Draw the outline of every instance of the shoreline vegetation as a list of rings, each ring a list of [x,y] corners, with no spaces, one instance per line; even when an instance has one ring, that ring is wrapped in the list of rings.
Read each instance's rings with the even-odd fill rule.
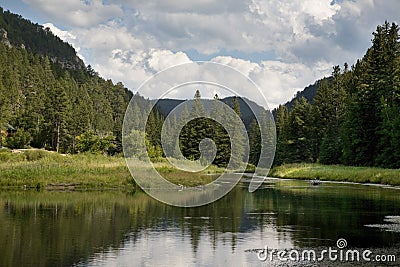
[[[360,167],[337,165],[325,165],[313,163],[300,163],[298,164],[286,164],[274,167],[270,171],[269,176],[277,178],[293,179],[312,180],[330,181],[339,182],[349,182],[365,184],[378,184],[396,186],[400,186],[400,169],[388,169],[373,167]]]
[[[130,191],[138,189],[129,171],[124,158],[115,156],[107,156],[96,154],[63,155],[53,152],[38,149],[20,150],[13,151],[6,149],[0,149],[0,187],[9,189],[72,190],[125,190]],[[269,174],[270,177],[290,179],[332,181],[381,184],[385,185],[400,186],[400,171],[396,169],[387,169],[372,167],[353,167],[338,165],[304,164],[286,164],[272,168]],[[155,168],[168,180],[178,185],[193,186],[208,184],[221,173],[225,170],[214,165],[201,172],[197,173],[187,173],[173,168],[167,161],[163,161],[154,163]],[[138,160],[137,169],[146,171],[147,166]]]
[[[55,152],[37,149],[14,150],[0,149],[0,188],[29,189],[62,190],[137,190],[135,182],[130,173],[124,157],[85,153],[72,155],[59,154]],[[198,173],[187,173],[173,168],[165,159],[160,162],[154,163],[154,167],[168,180],[173,183],[188,186],[195,186],[210,183],[215,178],[215,174],[222,173],[223,169],[215,166],[211,166],[203,171]],[[137,160],[137,168],[141,171],[149,171],[147,166],[141,161]]]

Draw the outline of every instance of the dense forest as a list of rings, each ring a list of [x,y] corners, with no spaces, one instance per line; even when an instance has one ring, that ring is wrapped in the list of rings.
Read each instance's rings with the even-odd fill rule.
[[[326,164],[342,164],[360,166],[378,166],[394,168],[400,168],[400,56],[399,29],[398,25],[386,23],[377,27],[373,35],[372,46],[367,51],[364,57],[351,67],[345,64],[343,69],[338,66],[334,66],[332,76],[328,79],[324,79],[318,83],[318,88],[312,104],[304,98],[296,99],[294,104],[289,113],[288,106],[282,105],[276,110],[276,122],[278,137],[275,164],[299,162],[318,162]]]
[[[10,124],[17,129],[16,133],[2,141],[12,148],[21,148],[29,145],[33,147],[43,148],[64,152],[71,152],[76,151],[76,141],[79,136],[85,133],[95,135],[102,139],[108,137],[114,141],[120,134],[123,118],[131,93],[120,83],[114,85],[111,81],[107,81],[87,70],[74,71],[61,68],[60,63],[52,63],[48,57],[44,57],[26,50],[13,47],[9,48],[3,44],[0,44],[0,101],[0,110],[1,114],[0,125]]]
[[[254,117],[248,125],[245,125],[240,101],[245,110],[250,109],[240,97],[234,97],[227,99],[219,99],[218,94],[211,100],[201,98],[201,93],[198,89],[194,94],[194,98],[183,103],[183,109],[166,117],[155,105],[153,109],[140,107],[140,96],[135,95],[132,102],[132,107],[127,111],[130,119],[126,119],[125,124],[132,124],[124,127],[127,147],[125,152],[125,156],[135,156],[141,158],[147,154],[153,159],[161,158],[166,156],[176,158],[184,157],[193,160],[200,160],[202,152],[206,154],[211,152],[207,150],[201,151],[200,146],[202,140],[206,138],[213,140],[216,147],[216,152],[213,164],[226,167],[231,160],[231,167],[237,168],[247,162],[256,166],[260,158],[262,137],[266,141],[273,126],[272,114],[261,108],[259,116],[260,122],[259,124]],[[139,141],[144,135],[146,139],[146,148],[140,145]],[[163,126],[167,134],[163,143],[161,136]],[[246,146],[246,133],[249,138],[249,142]],[[181,102],[171,101],[176,105]]]
[[[202,100],[199,90],[178,115],[166,118],[170,110],[182,102],[177,100],[161,101],[151,110],[154,102],[130,91],[120,83],[115,84],[110,80],[103,79],[89,66],[85,66],[71,46],[53,35],[51,31],[0,8],[0,111],[1,146],[16,148],[36,147],[65,153],[94,152],[113,154],[122,153],[122,126],[126,109],[132,98],[132,131],[124,134],[133,140],[144,135],[146,139],[147,151],[153,159],[165,157],[161,143],[161,130],[164,125],[172,133],[189,114],[218,116],[233,130],[235,125],[228,125],[232,120],[225,111],[215,105],[216,101],[222,102],[226,107],[230,106],[245,124],[250,147],[246,149],[244,136],[235,135],[230,140],[226,129],[214,121],[206,118],[192,121],[182,128],[178,141],[167,140],[168,149],[172,154],[179,149],[185,157],[195,160],[200,158],[199,144],[203,138],[213,139],[216,145],[217,153],[213,163],[219,166],[226,166],[230,159],[231,143],[243,144],[243,148],[233,154],[237,166],[249,157],[250,164],[258,165],[261,147],[261,130],[271,126],[267,112],[256,106],[263,118],[258,124],[241,97],[231,97],[226,99]],[[326,164],[339,164],[400,168],[400,49],[398,25],[386,23],[373,32],[372,44],[363,58],[350,67],[346,63],[342,70],[338,65],[333,68],[332,76],[318,81],[301,92],[290,102],[280,106],[274,111],[277,133],[277,148],[274,164],[305,162],[318,162]],[[139,146],[131,150],[139,159],[144,152]],[[132,140],[131,147],[137,145]]]
[[[22,148],[29,147],[44,148],[64,153],[93,150],[103,151],[111,154],[121,151],[121,134],[122,122],[125,110],[132,96],[131,92],[120,83],[115,84],[100,77],[90,66],[85,67],[72,47],[55,36],[51,32],[16,15],[1,9],[0,16],[0,80],[0,113],[1,145],[13,148]],[[7,129],[16,129],[15,133],[7,135]]]

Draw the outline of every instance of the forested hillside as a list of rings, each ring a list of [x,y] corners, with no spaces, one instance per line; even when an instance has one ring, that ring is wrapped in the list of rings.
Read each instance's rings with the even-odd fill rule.
[[[76,52],[70,45],[63,42],[49,31],[14,14],[7,12],[1,12],[0,23],[4,33],[0,45],[0,111],[2,115],[0,119],[1,144],[10,148],[44,148],[64,153],[77,153],[86,151],[113,154],[122,152],[122,123],[128,103],[133,96],[134,118],[132,123],[138,126],[145,126],[145,135],[148,142],[148,152],[153,159],[165,156],[162,151],[160,134],[163,123],[170,127],[173,122],[163,120],[168,113],[164,110],[169,105],[157,105],[150,113],[151,101],[137,94],[134,95],[120,83],[115,84],[100,77],[90,66],[83,68],[72,67],[62,62],[76,58]],[[198,144],[192,140],[200,141],[204,136],[211,137],[205,126],[206,121],[185,127],[179,145],[186,157],[196,159],[198,155]],[[229,160],[230,142],[221,127],[215,126],[221,133],[213,136],[221,142],[221,149],[218,154],[219,158],[215,163],[222,166]],[[236,107],[236,111],[241,115],[249,128],[253,117],[244,101],[239,98],[227,98],[222,102]],[[206,110],[211,110],[214,100],[208,100]],[[17,132],[7,134],[6,129],[12,126]],[[254,108],[260,113],[263,109],[254,104]],[[189,134],[193,129],[197,129],[196,133]],[[188,113],[193,107],[186,107]],[[240,113],[241,106],[245,114]],[[259,129],[253,126],[253,132]],[[157,112],[162,108],[164,112]]]
[[[77,57],[76,52],[70,45],[62,41],[48,30],[21,17],[1,9],[0,16],[0,29],[2,33],[0,43],[0,119],[1,141],[0,145],[6,145],[11,148],[24,148],[29,146],[39,148],[44,148],[61,152],[74,152],[94,149],[99,151],[114,153],[121,151],[121,134],[122,122],[125,110],[132,96],[131,92],[120,83],[115,84],[100,77],[90,66],[85,67],[82,61]],[[17,130],[15,134],[7,134],[6,129],[12,127]]]
[[[106,81],[95,74],[86,70],[73,71],[61,68],[60,64],[51,62],[50,59],[20,48],[10,48],[3,44],[0,44],[0,99],[0,109],[1,115],[0,124],[4,130],[6,124],[10,124],[17,129],[15,136],[2,140],[10,147],[22,148],[29,145],[40,148],[45,148],[62,152],[71,152],[76,150],[77,137],[85,133],[92,133],[100,137],[110,136],[114,145],[118,144],[124,113],[131,96],[130,92],[120,83],[115,85],[110,81]]]
[[[296,101],[290,112],[286,106],[280,106],[277,110],[276,121],[278,136],[277,151],[275,164],[298,162],[313,162],[317,161],[327,164],[334,164],[341,163],[349,165],[366,166],[378,166],[400,168],[400,56],[399,29],[398,25],[386,23],[378,27],[373,34],[372,46],[368,50],[363,58],[350,68],[346,64],[342,70],[339,66],[334,66],[331,80],[325,79],[320,82],[312,105],[304,97]]]
[[[85,67],[84,63],[77,55],[73,47],[69,44],[63,41],[52,33],[49,28],[45,28],[41,25],[33,23],[23,18],[19,15],[3,10],[0,6],[0,41],[10,47],[11,46],[22,48],[27,50],[44,56],[48,56],[51,61],[60,63],[63,67],[73,69],[84,69]]]
[[[289,101],[284,104],[283,105],[287,107],[289,111],[292,109],[295,104],[296,100],[298,101],[302,98],[305,98],[310,104],[314,104],[314,99],[317,92],[319,86],[322,81],[324,80],[328,82],[328,85],[331,81],[332,79],[331,75],[330,77],[319,80],[312,84],[304,88],[304,90],[300,91],[299,90],[293,98],[293,99]],[[277,109],[276,107],[273,111],[274,117],[276,118]]]

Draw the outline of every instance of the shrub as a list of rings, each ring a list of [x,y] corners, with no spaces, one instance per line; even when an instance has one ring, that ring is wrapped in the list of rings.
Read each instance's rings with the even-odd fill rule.
[[[28,147],[29,144],[31,140],[31,137],[29,133],[24,131],[23,129],[18,129],[18,130],[14,135],[6,137],[6,146],[12,149],[22,149]]]
[[[76,150],[79,152],[88,152],[95,153],[110,154],[110,153],[115,147],[116,146],[114,142],[115,138],[114,136],[106,136],[104,137],[96,135],[93,131],[89,131],[91,132],[85,133],[77,137]]]

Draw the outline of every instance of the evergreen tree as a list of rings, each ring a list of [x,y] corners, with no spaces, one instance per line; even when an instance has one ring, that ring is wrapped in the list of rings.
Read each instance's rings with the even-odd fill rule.
[[[391,28],[387,22],[382,26],[378,26],[373,39],[373,45],[367,52],[363,59],[356,64],[353,76],[356,81],[349,97],[350,101],[347,110],[344,130],[345,142],[343,158],[347,164],[356,165],[386,165],[382,159],[386,158],[386,151],[385,147],[389,145],[391,139],[388,135],[391,123],[387,120],[391,104],[396,87],[396,63],[398,51],[398,37],[396,37],[397,27],[394,23]],[[390,41],[391,37],[396,40]]]
[[[262,150],[261,152],[258,166],[261,168],[268,168],[272,165],[274,158],[273,159],[274,154],[274,150],[276,145],[276,129],[273,117],[271,112],[264,110],[261,115],[261,121],[260,125],[262,145]],[[264,175],[268,175],[265,172]]]
[[[252,165],[257,165],[260,157],[261,149],[261,137],[260,128],[256,120],[254,119],[251,123],[249,129],[249,135],[248,133],[249,139],[249,144],[250,148],[249,157],[249,163],[254,164]]]
[[[393,23],[389,28],[389,24],[386,21],[384,28],[385,28],[386,38],[384,43],[385,47],[384,56],[384,73],[382,73],[378,82],[382,84],[381,109],[382,128],[378,132],[380,138],[377,149],[378,149],[378,154],[375,161],[376,165],[387,167],[396,168],[400,168],[400,146],[399,142],[400,134],[399,128],[400,114],[400,56],[399,27]]]
[[[71,119],[70,115],[71,113],[71,105],[68,97],[66,93],[64,88],[60,85],[56,85],[52,101],[54,106],[52,113],[53,135],[53,148],[58,152],[63,152],[67,151],[70,136],[68,130],[68,125]]]
[[[194,118],[187,123],[183,128],[180,135],[180,145],[182,153],[185,157],[194,160],[198,160],[200,157],[199,143],[205,138],[209,136],[209,132],[210,130],[209,126],[208,119],[204,118],[205,112],[201,97],[199,90],[197,90],[195,94],[194,99],[192,102],[192,106],[190,110],[190,118]],[[181,115],[184,116],[185,114]]]
[[[235,113],[240,117],[241,117],[241,113],[240,106],[237,96],[234,96],[233,98],[233,102],[232,107]]]
[[[6,91],[1,80],[0,81],[0,115],[1,113],[0,120],[0,129],[3,130],[4,130],[9,121],[11,117],[11,112],[9,108],[10,106],[9,99],[6,95]]]
[[[343,122],[343,116],[345,108],[345,104],[346,94],[343,83],[343,77],[339,66],[335,66],[333,70],[331,82],[329,85],[326,79],[322,80],[318,88],[314,101],[313,111],[314,115],[314,128],[315,132],[314,149],[314,160],[319,159],[321,163],[330,164],[338,164],[341,157],[342,147],[339,133]]]
[[[149,101],[149,105],[148,110],[150,110],[146,125],[146,136],[148,139],[151,145],[159,149],[161,148],[161,132],[163,123],[163,119],[159,113],[155,108],[156,107],[152,107],[152,105]]]
[[[228,126],[233,134],[231,142],[231,148],[233,147],[237,148],[235,150],[231,149],[231,153],[232,167],[237,168],[241,166],[245,160],[245,155],[247,155],[249,151],[246,151],[245,141],[246,141],[243,131],[239,131],[242,126],[243,122],[241,119],[236,119],[236,117],[232,115],[228,115],[228,119],[227,122]],[[240,118],[241,112],[239,103],[238,98],[234,95],[233,101],[232,108],[236,115]],[[230,114],[232,113],[227,113]]]
[[[274,163],[278,165],[282,164],[287,162],[287,158],[289,157],[288,153],[288,132],[289,114],[288,109],[285,105],[280,105],[277,110],[276,124],[277,136],[277,142],[275,158]]]
[[[296,101],[294,106],[289,115],[288,121],[287,144],[287,159],[289,163],[298,162],[312,162],[313,158],[312,140],[313,136],[312,127],[312,108],[310,104],[304,97],[299,100],[301,101]]]
[[[210,122],[212,126],[211,125],[213,135],[213,139],[216,145],[217,149],[216,155],[213,164],[222,167],[226,167],[230,159],[231,153],[231,141],[228,133],[226,129],[221,125],[226,125],[228,121],[226,116],[228,107],[222,102],[220,100],[217,93],[214,98],[211,110],[211,117],[215,119],[215,121]]]
[[[87,92],[85,87],[76,88],[77,90],[75,97],[73,97],[71,116],[72,114],[73,118],[70,124],[70,132],[72,140],[72,151],[75,152],[76,140],[79,135],[89,132],[92,119],[93,110],[93,106],[90,97]]]

